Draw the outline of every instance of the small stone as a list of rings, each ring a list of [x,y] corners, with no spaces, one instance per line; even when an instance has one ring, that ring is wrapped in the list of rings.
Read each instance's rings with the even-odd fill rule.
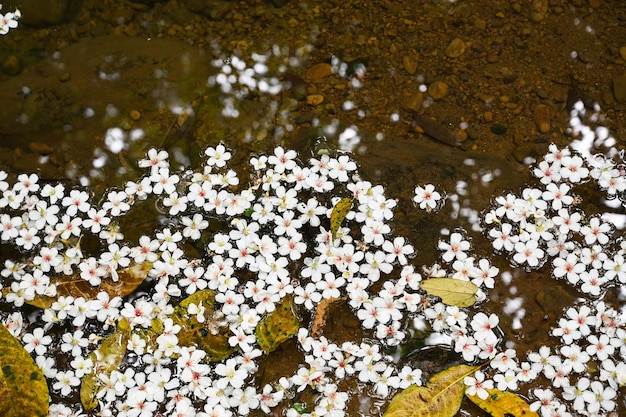
[[[332,74],[332,68],[330,64],[326,63],[319,63],[307,69],[305,76],[306,79],[314,81],[320,80]]]
[[[483,114],[483,118],[485,122],[490,123],[493,119],[493,114],[491,111],[487,111]]]
[[[533,0],[530,6],[529,16],[531,21],[535,23],[541,22],[545,17],[548,11],[548,0]]]
[[[507,130],[506,126],[499,124],[493,124],[490,129],[492,133],[499,135],[502,135],[506,133],[508,131]]]
[[[626,46],[622,46],[619,51],[620,56],[625,62],[626,60]]]
[[[535,124],[539,132],[544,133],[544,134],[549,132],[551,128],[550,111],[549,107],[543,104],[538,104],[535,108],[533,113]]]
[[[21,71],[21,63],[18,57],[14,55],[9,55],[4,61],[2,66],[5,73],[13,76],[18,75]]]
[[[416,112],[420,111],[423,103],[424,97],[423,93],[421,92],[416,92],[418,93],[412,95],[408,100],[406,104],[407,108]]]
[[[495,54],[491,54],[491,53],[487,55],[486,59],[488,63],[497,63],[499,60],[499,56]]]
[[[320,94],[312,94],[307,96],[306,100],[307,104],[313,106],[317,106],[323,103],[324,101],[324,96]]]
[[[70,80],[71,76],[72,75],[68,72],[63,72],[59,78],[59,81],[64,82],[66,82]]]
[[[612,80],[613,94],[618,103],[626,103],[626,74],[617,77]]]
[[[445,49],[445,53],[448,57],[453,58],[458,58],[464,53],[466,49],[466,45],[464,41],[459,38],[454,38],[450,43]]]
[[[589,5],[591,8],[596,9],[600,8],[601,4],[601,0],[589,0]]]
[[[460,143],[465,142],[468,138],[468,134],[465,129],[460,129],[454,132],[456,133],[454,134],[456,141]]]
[[[441,81],[434,81],[428,88],[428,92],[429,96],[435,100],[443,99],[448,93],[449,88],[447,84]]]
[[[129,114],[130,118],[134,121],[138,121],[141,117],[141,113],[139,111],[135,110],[131,110]]]
[[[409,75],[413,75],[416,73],[417,69],[417,64],[418,62],[416,57],[408,55],[407,55],[403,57],[403,65],[405,69]]]
[[[51,146],[45,143],[39,142],[30,142],[28,145],[29,149],[34,153],[37,153],[41,155],[47,155],[53,152],[54,150]]]

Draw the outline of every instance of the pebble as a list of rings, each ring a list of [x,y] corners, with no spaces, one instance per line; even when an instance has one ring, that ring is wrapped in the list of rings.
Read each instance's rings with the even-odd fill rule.
[[[466,45],[464,41],[459,38],[454,38],[446,48],[444,52],[448,57],[453,58],[458,58],[464,53],[466,49]]]
[[[31,142],[27,145],[32,152],[37,153],[41,155],[47,155],[53,152],[54,150],[51,146],[45,143],[39,142]]]
[[[548,11],[548,0],[533,0],[530,4],[530,12],[529,17],[532,22],[537,23],[541,22],[545,17]]]
[[[424,99],[424,94],[421,92],[416,92],[418,93],[412,95],[408,100],[406,104],[406,107],[411,110],[418,112],[421,110]]]
[[[490,123],[493,119],[493,114],[491,111],[487,111],[483,113],[483,118],[485,122]]]
[[[320,80],[332,74],[332,68],[330,64],[326,63],[319,63],[312,66],[306,71],[305,78],[313,81]]]
[[[130,118],[134,121],[138,121],[141,117],[141,113],[139,111],[135,110],[131,110],[129,114]]]
[[[14,55],[9,55],[4,61],[2,65],[3,69],[6,74],[14,76],[19,74],[22,68],[21,63],[18,57]]]
[[[622,46],[619,51],[620,56],[625,62],[626,60],[626,46]]]
[[[499,56],[491,53],[487,55],[486,59],[488,63],[497,63],[499,60]]]
[[[403,57],[403,65],[405,69],[409,75],[413,75],[415,74],[417,70],[417,66],[418,62],[417,57],[409,55],[407,55]]]
[[[457,129],[454,134],[456,141],[461,143],[466,141],[468,138],[468,133],[463,129]]]
[[[498,135],[502,135],[506,133],[508,131],[507,130],[506,126],[499,124],[495,124],[490,127],[491,132]]]
[[[323,103],[324,101],[324,96],[320,94],[312,94],[307,96],[306,100],[307,104],[313,106],[317,106]]]
[[[448,93],[449,88],[447,84],[441,81],[434,81],[428,88],[428,93],[431,98],[435,100],[439,100],[445,97]]]
[[[613,78],[612,82],[613,90],[613,94],[615,98],[618,103],[626,103],[626,74]]]
[[[547,133],[550,131],[551,127],[550,110],[548,106],[543,104],[538,104],[535,108],[533,113],[534,121],[538,131],[542,133]]]

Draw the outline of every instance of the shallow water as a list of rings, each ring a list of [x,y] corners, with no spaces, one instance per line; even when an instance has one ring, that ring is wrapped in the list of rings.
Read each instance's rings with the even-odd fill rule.
[[[405,236],[418,251],[412,262],[418,268],[441,261],[436,242],[447,237],[442,231],[464,230],[472,240],[473,252],[501,268],[499,281],[476,310],[494,312],[500,316],[504,347],[517,349],[519,358],[543,345],[558,347],[560,341],[548,335],[567,307],[582,302],[582,295],[563,281],[552,279],[549,267],[530,272],[512,267],[504,256],[494,255],[491,245],[479,229],[479,217],[497,196],[539,183],[529,174],[529,165],[546,152],[549,143],[570,144],[568,103],[572,97],[601,103],[600,120],[590,121],[609,128],[621,150],[625,104],[617,101],[614,83],[623,72],[626,6],[610,1],[552,1],[545,15],[531,17],[530,2],[485,0],[476,2],[417,1],[329,1],[289,2],[281,8],[260,1],[216,3],[227,12],[215,20],[183,2],[173,1],[146,6],[140,3],[86,0],[67,22],[41,27],[21,26],[0,39],[0,57],[5,63],[17,58],[21,65],[16,75],[0,75],[0,167],[9,173],[37,172],[43,180],[60,181],[69,188],[81,185],[98,197],[142,175],[136,164],[151,146],[168,150],[174,170],[198,167],[204,148],[222,143],[235,153],[230,165],[240,174],[242,190],[251,171],[246,166],[250,154],[271,153],[276,145],[297,150],[304,163],[322,147],[348,152],[358,164],[361,179],[385,186],[385,195],[398,201],[391,224],[395,236]],[[250,70],[257,54],[266,58],[267,73],[251,71],[245,80],[282,86],[280,93],[237,86],[229,93],[208,81],[243,61]],[[293,339],[268,356],[257,373],[257,386],[295,372],[303,356]],[[462,361],[459,355],[443,350],[434,356],[417,336],[398,360],[424,369],[424,381],[435,372]],[[168,215],[148,203],[135,206],[122,227],[129,242],[168,223]],[[365,334],[354,314],[345,302],[335,307],[323,334],[336,343],[358,340]],[[344,380],[339,388],[355,394],[348,407],[348,416],[382,415],[389,399],[376,398],[354,378]],[[449,196],[444,208],[434,214],[417,209],[412,201],[415,186],[431,183]],[[439,124],[463,144],[463,149],[451,147],[427,135],[412,119],[411,109]],[[600,194],[585,186],[581,208],[589,215],[607,212],[623,215],[623,207],[607,208]],[[622,309],[625,296],[612,287],[603,299]],[[447,48],[454,38],[463,39],[464,51],[457,57]],[[549,128],[542,132],[538,123],[546,120],[536,110],[538,105],[547,106]],[[477,415],[482,412],[465,400],[461,415]],[[290,401],[314,403],[312,393],[305,391]],[[203,257],[203,246],[187,247],[193,257]],[[445,83],[448,92],[428,90],[436,81]],[[85,241],[84,250],[98,251],[100,243]],[[2,245],[2,260],[15,256],[12,250]],[[519,390],[525,397],[534,385]],[[303,264],[293,263],[290,270],[298,271]],[[77,395],[60,401],[78,402]],[[14,307],[3,303],[3,313]],[[550,384],[540,379],[536,386]]]

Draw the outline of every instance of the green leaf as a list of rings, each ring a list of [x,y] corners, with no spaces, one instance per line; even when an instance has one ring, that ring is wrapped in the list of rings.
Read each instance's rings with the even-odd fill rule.
[[[276,306],[276,309],[261,320],[256,327],[256,335],[259,346],[267,353],[273,351],[281,344],[296,334],[300,328],[300,323],[294,311],[295,306],[292,297],[288,295],[284,297],[280,304]]]
[[[103,341],[99,348],[88,355],[88,358],[92,360],[94,365],[92,371],[83,377],[81,384],[80,395],[81,402],[86,411],[92,410],[96,408],[98,404],[96,396],[98,392],[104,386],[99,375],[105,375],[109,376],[114,370],[118,370],[121,363],[126,353],[128,341],[131,333],[130,325],[126,319],[123,318],[118,322],[116,330]]]
[[[21,344],[1,323],[0,325],[0,416],[5,417],[44,417],[48,415],[49,392],[45,377],[30,355]]]
[[[343,198],[335,205],[331,213],[330,218],[330,230],[333,240],[337,237],[337,233],[343,221],[349,212],[352,206],[354,198]]]
[[[229,346],[228,340],[232,334],[229,329],[222,320],[223,314],[219,311],[214,311],[215,291],[206,289],[207,290],[198,291],[183,300],[176,306],[172,315],[173,323],[181,326],[181,329],[177,335],[180,346],[189,346],[194,345],[206,351],[208,361],[221,361],[231,355],[238,348]],[[203,322],[198,321],[197,316],[188,314],[188,307],[192,303],[205,309]]]
[[[489,395],[486,399],[482,399],[476,395],[466,395],[468,399],[469,399],[482,409],[494,417],[538,417],[537,413],[531,410],[529,404],[519,396],[511,392],[505,392],[495,389],[486,389]]]
[[[476,300],[476,295],[478,288],[473,282],[450,278],[430,278],[420,282],[420,288],[430,294],[441,298],[444,304],[462,307],[468,307],[473,305]]]
[[[447,369],[434,375],[428,382],[427,387],[412,385],[394,396],[383,417],[453,417],[460,408],[465,390],[464,377],[478,370],[480,366],[475,367],[464,365],[458,365]]]

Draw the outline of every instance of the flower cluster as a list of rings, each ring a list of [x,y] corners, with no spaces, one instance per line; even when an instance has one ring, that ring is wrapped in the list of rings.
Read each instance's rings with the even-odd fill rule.
[[[6,35],[11,29],[15,29],[18,25],[18,20],[21,16],[21,13],[19,9],[17,9],[13,12],[9,12],[4,14],[0,14],[0,35]],[[0,11],[2,8],[2,4],[0,4]]]
[[[616,170],[612,162],[606,161],[598,167],[589,168],[582,157],[572,154],[569,149],[559,149],[551,144],[550,151],[533,171],[543,184],[543,188],[525,188],[520,196],[509,194],[495,198],[496,207],[488,212],[484,220],[489,228],[488,233],[494,249],[509,254],[517,265],[530,269],[542,266],[544,262],[550,262],[553,275],[557,278],[566,280],[584,293],[598,297],[608,286],[626,282],[626,274],[621,269],[624,253],[623,247],[609,253],[607,244],[613,233],[613,226],[599,216],[587,216],[577,206],[580,198],[572,194],[572,187],[593,177],[609,195],[615,195],[623,187],[613,180],[613,186],[605,187]]]
[[[240,188],[237,174],[226,166],[232,154],[221,145],[207,149],[205,164],[196,172],[171,173],[166,152],[151,149],[139,165],[150,170],[142,179],[128,182],[121,190],[109,190],[97,205],[85,190],[67,189],[61,185],[43,184],[35,174],[20,174],[11,185],[7,173],[0,173],[1,241],[21,248],[27,256],[21,261],[6,260],[2,274],[6,301],[17,307],[51,297],[55,300],[36,320],[27,324],[18,312],[5,319],[5,325],[21,340],[52,383],[52,390],[61,397],[73,395],[83,377],[95,367],[88,355],[98,344],[97,336],[86,337],[83,328],[108,327],[125,317],[134,330],[128,345],[129,355],[139,358],[98,379],[102,387],[97,394],[103,415],[177,410],[178,415],[190,415],[200,402],[206,415],[244,415],[253,409],[269,410],[281,401],[287,389],[298,391],[309,385],[320,393],[316,415],[340,415],[345,406],[345,394],[337,391],[337,380],[356,373],[360,382],[373,384],[375,393],[386,398],[389,390],[420,382],[419,371],[407,367],[397,371],[390,358],[379,353],[381,346],[396,345],[404,339],[405,311],[418,313],[420,276],[407,264],[415,249],[401,237],[391,237],[390,221],[396,202],[385,197],[383,188],[358,179],[355,163],[345,155],[316,157],[303,167],[293,151],[276,148],[272,154],[252,158],[253,182],[246,188]],[[314,312],[321,300],[348,297],[348,303],[379,344],[348,343],[338,347],[322,337],[313,338],[300,333],[301,348],[307,353],[307,367],[272,385],[255,388],[254,377],[262,351],[257,348],[255,329],[262,316],[272,312],[285,296],[292,295],[296,304]],[[169,318],[176,300],[206,288],[216,291],[214,316],[206,319],[203,305],[190,304],[187,313],[199,321],[212,320],[217,328],[228,327],[232,335],[228,342],[238,351],[224,362],[211,364],[204,360],[206,353],[197,347],[180,345],[177,335],[182,329]],[[126,242],[118,222],[138,201],[155,198],[172,220],[152,236],[143,234],[134,246]],[[121,281],[121,270],[145,266],[152,289],[148,295],[123,299],[101,285]],[[347,224],[334,235],[324,226],[338,197],[328,195],[348,193],[354,197],[354,210],[347,215]],[[59,280],[73,274],[91,288],[93,297],[56,294]],[[204,239],[210,260],[188,259],[183,244]],[[95,235],[106,245],[98,256],[84,254],[79,242],[87,235]],[[150,327],[155,318],[164,323],[154,349],[142,336],[142,329]],[[372,284],[391,274],[395,265],[403,266],[400,280],[386,280],[377,294],[367,292]],[[210,219],[226,219],[230,228],[207,235]],[[57,346],[72,359],[61,365],[51,355],[51,346]],[[62,415],[66,407],[57,403],[52,408]],[[358,241],[350,231],[360,229]],[[333,370],[332,378],[321,377]]]
[[[6,260],[1,272],[4,301],[17,307],[53,299],[48,308],[26,320],[19,312],[4,316],[4,325],[24,344],[46,376],[57,399],[50,414],[64,416],[75,412],[60,401],[75,394],[83,377],[91,373],[96,364],[89,355],[101,342],[100,329],[110,329],[124,317],[132,329],[125,363],[110,373],[99,373],[97,397],[101,415],[151,415],[167,411],[179,416],[247,415],[258,408],[267,414],[278,405],[288,409],[288,399],[309,388],[317,394],[315,403],[287,410],[287,415],[344,416],[349,397],[340,387],[344,378],[370,387],[369,395],[386,399],[394,391],[421,382],[421,371],[410,366],[398,367],[389,352],[415,330],[427,330],[434,343],[446,343],[468,363],[490,362],[488,367],[464,379],[469,392],[485,398],[487,387],[513,391],[544,376],[553,387],[534,391],[542,415],[566,414],[566,405],[555,400],[555,388],[573,411],[590,415],[614,410],[616,391],[626,383],[624,318],[604,303],[570,308],[551,335],[565,343],[557,352],[543,346],[522,362],[513,348],[502,347],[503,334],[497,314],[445,304],[420,289],[423,278],[445,277],[475,283],[479,304],[496,284],[499,271],[487,258],[472,254],[472,243],[459,229],[438,242],[442,262],[417,272],[411,262],[416,250],[404,237],[392,235],[390,224],[397,201],[386,197],[384,188],[360,179],[356,164],[346,154],[316,156],[303,165],[295,151],[277,148],[270,154],[250,158],[250,183],[242,185],[237,173],[227,166],[233,154],[222,145],[205,150],[205,161],[199,169],[172,173],[167,152],[150,149],[138,166],[147,169],[146,176],[105,193],[97,204],[87,191],[43,182],[34,174],[12,176],[0,171],[0,242],[18,247],[24,259]],[[582,292],[598,297],[609,283],[624,283],[622,246],[614,253],[606,252],[612,228],[598,217],[586,218],[578,209],[570,188],[589,177],[601,181],[603,169],[589,168],[580,157],[551,146],[551,152],[535,171],[544,186],[496,198],[496,206],[484,216],[494,250],[508,254],[519,267],[536,268],[550,260],[554,276],[579,287]],[[265,356],[257,341],[256,326],[288,297],[314,317],[324,304],[341,300],[351,308],[364,331],[364,339],[337,344],[304,322],[296,337],[305,359],[291,373],[261,387],[256,374]],[[177,302],[206,288],[215,291],[214,306],[191,302],[186,308],[186,317],[207,325],[212,334],[226,332],[234,353],[221,362],[211,362],[206,351],[183,342],[184,327],[171,319]],[[167,218],[153,234],[145,233],[131,244],[121,229],[120,218],[132,214],[134,205],[152,198]],[[148,292],[121,294],[109,291],[136,268],[147,273]],[[431,184],[416,188],[414,202],[428,211],[438,209],[444,200]],[[337,202],[347,195],[353,205],[336,231],[325,228]],[[60,280],[73,275],[88,289],[82,294],[57,293]],[[101,244],[100,253],[85,253],[81,245],[91,235]],[[163,325],[152,342],[145,337],[157,319]],[[190,256],[189,246],[202,247],[203,257]],[[586,374],[593,361],[600,372],[592,377]],[[69,360],[56,361],[58,354],[68,355]]]

